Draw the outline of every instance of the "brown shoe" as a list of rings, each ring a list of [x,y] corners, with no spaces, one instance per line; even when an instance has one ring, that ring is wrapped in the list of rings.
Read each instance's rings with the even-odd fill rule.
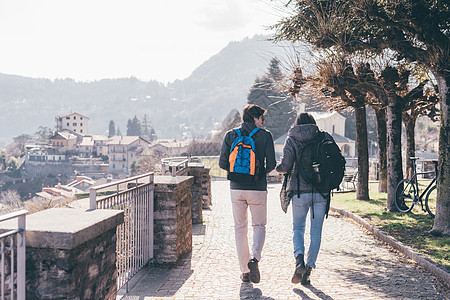
[[[242,273],[240,276],[241,280],[243,281],[241,282],[250,282],[250,274],[249,272],[247,273]]]
[[[301,254],[296,257],[296,266],[293,277],[292,276],[291,282],[295,284],[300,283],[302,279],[302,275],[306,272],[306,267],[304,261],[304,256],[305,255]]]
[[[250,270],[250,281],[254,283],[259,283],[260,281],[260,274],[258,266],[258,261],[256,258],[252,258],[248,263],[248,267]]]
[[[304,285],[309,285],[310,283],[310,276],[312,271],[312,267],[306,266],[306,272],[302,275],[301,284]]]

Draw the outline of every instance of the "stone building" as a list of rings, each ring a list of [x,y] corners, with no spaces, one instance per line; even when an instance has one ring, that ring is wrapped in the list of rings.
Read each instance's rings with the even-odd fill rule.
[[[356,157],[356,142],[346,137],[345,136],[345,118],[337,112],[310,112],[314,118],[319,129],[330,133],[341,150],[342,154],[347,158],[352,158]],[[284,143],[287,137],[287,133],[286,133],[274,141],[275,147],[276,157],[278,161],[282,154]]]
[[[62,116],[58,116],[55,118],[56,122],[56,127],[58,131],[65,129],[84,135],[88,134],[88,122],[89,118],[80,114],[75,112],[67,115]]]
[[[124,174],[129,175],[131,172],[131,165],[139,159],[144,151],[149,148],[149,142],[138,136],[112,136],[107,144],[108,149],[109,165],[109,170],[108,170],[110,174]]]

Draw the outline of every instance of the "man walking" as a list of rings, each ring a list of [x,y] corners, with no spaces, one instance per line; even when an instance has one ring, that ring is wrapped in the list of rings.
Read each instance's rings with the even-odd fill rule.
[[[224,138],[219,159],[219,167],[228,171],[230,182],[230,189],[235,229],[235,239],[238,258],[241,272],[241,278],[243,282],[251,282],[256,283],[260,282],[260,275],[258,263],[261,259],[261,254],[265,239],[265,228],[267,217],[267,183],[266,174],[273,170],[276,165],[275,154],[272,134],[268,131],[261,128],[263,125],[266,111],[258,105],[251,104],[244,107],[243,112],[243,122],[240,127],[227,132]],[[236,171],[234,154],[239,150],[232,151],[238,146],[234,147],[234,143],[240,136],[249,137],[254,141],[254,155],[249,155],[254,158],[250,160],[250,165],[256,164],[256,167],[249,167],[255,171],[253,175],[244,175],[238,174],[234,176]],[[253,232],[253,243],[251,253],[250,253],[247,236],[248,220],[248,208],[250,209]],[[253,179],[248,180],[249,177]]]

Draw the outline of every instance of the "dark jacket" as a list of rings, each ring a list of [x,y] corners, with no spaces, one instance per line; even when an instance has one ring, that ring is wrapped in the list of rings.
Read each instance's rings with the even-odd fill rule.
[[[288,136],[285,142],[281,162],[276,168],[277,171],[281,173],[290,173],[291,175],[286,190],[288,191],[305,193],[318,192],[312,186],[304,180],[298,168],[302,167],[298,162],[303,144],[315,138],[319,134],[319,130],[317,126],[313,124],[304,124],[302,125],[296,125],[291,128],[288,133]],[[304,151],[302,161],[311,161],[311,152]],[[328,133],[324,132],[327,139],[334,140]],[[319,191],[319,192],[328,194],[329,191]],[[298,182],[300,186],[298,189]]]
[[[259,179],[255,184],[247,185],[238,182],[230,181],[230,188],[237,190],[254,190],[263,191],[267,190],[267,183],[266,174],[273,170],[276,165],[274,146],[272,134],[266,130],[261,128],[252,137],[255,142],[255,150],[257,158],[263,168],[262,174],[260,174]],[[229,171],[229,156],[232,144],[236,138],[237,134],[234,129],[227,132],[224,138],[219,159],[219,167],[225,170]],[[257,126],[252,123],[243,123],[239,128],[241,131],[242,135],[247,135]]]

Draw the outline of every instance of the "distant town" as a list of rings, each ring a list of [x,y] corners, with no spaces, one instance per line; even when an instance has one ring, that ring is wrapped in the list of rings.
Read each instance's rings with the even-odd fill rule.
[[[161,139],[153,141],[148,141],[140,136],[107,136],[89,133],[89,117],[76,112],[56,117],[56,130],[47,143],[41,142],[31,142],[24,145],[25,154],[23,162],[17,163],[16,177],[12,167],[7,167],[0,175],[0,183],[16,188],[11,191],[18,191],[18,195],[8,195],[8,201],[3,201],[1,209],[6,205],[14,205],[14,203],[4,203],[16,198],[17,204],[27,198],[39,198],[41,202],[47,200],[53,202],[71,198],[87,190],[92,186],[116,179],[128,177],[139,172],[139,162],[151,161],[144,166],[152,167],[152,171],[160,169],[158,157],[187,155],[187,149],[192,140],[177,141],[173,139]]]

